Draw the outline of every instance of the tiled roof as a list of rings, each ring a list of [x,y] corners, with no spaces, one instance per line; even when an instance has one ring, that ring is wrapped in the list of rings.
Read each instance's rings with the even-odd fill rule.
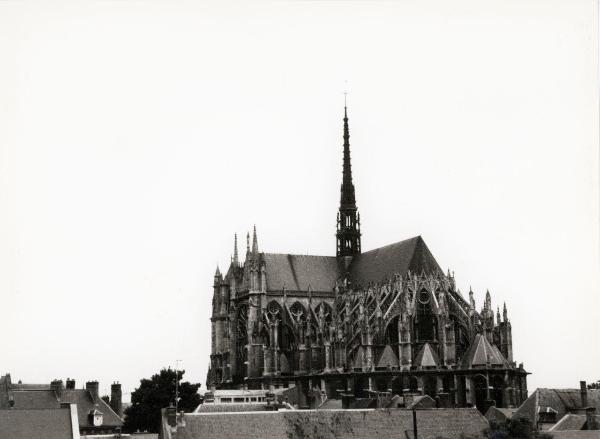
[[[412,438],[412,411],[400,409],[362,410],[311,410],[275,412],[185,414],[185,425],[178,428],[178,438],[191,439],[207,439],[214,438],[231,439],[243,437],[249,439],[277,438],[293,439],[376,438],[382,439]],[[455,439],[465,436],[481,436],[483,430],[488,426],[487,422],[476,409],[430,409],[417,411],[417,424],[419,428],[419,439],[433,439],[440,437]]]
[[[91,410],[99,410],[103,415],[103,426],[112,427],[122,426],[123,423],[116,413],[115,413],[105,401],[99,398],[95,401],[89,391],[85,389],[64,389],[60,401],[64,403],[68,403],[77,404],[79,422],[81,427],[90,426],[88,415]]]
[[[24,391],[13,391],[14,403],[14,409],[43,409],[60,408],[60,403],[56,396],[55,392],[51,390],[28,390]]]
[[[560,419],[557,423],[550,428],[551,431],[572,430],[581,430],[586,422],[586,415],[568,414]]]
[[[284,288],[291,291],[308,291],[309,287],[316,292],[332,292],[340,272],[337,257],[305,255],[277,254],[266,253],[262,255],[266,264],[267,284],[267,291],[280,291]]]
[[[466,353],[462,363],[462,367],[467,368],[480,366],[484,366],[488,364],[508,367],[508,363],[507,361],[497,347],[491,344],[483,334],[476,334],[475,338]]]
[[[26,410],[0,410],[0,438],[5,439],[69,439],[73,438],[73,430],[71,424],[70,410],[67,408],[60,408],[58,409]]]
[[[559,389],[537,388],[518,409],[515,413],[513,417],[525,417],[535,424],[538,419],[538,414],[540,407],[550,407],[557,411],[557,420],[559,420],[572,409],[582,408],[581,394],[579,389]],[[587,406],[592,406],[599,410],[600,408],[600,390],[587,390]]]
[[[63,389],[59,399],[53,390],[16,390],[13,392],[14,400],[14,410],[47,409],[55,409],[59,408],[61,403],[69,403],[77,405],[79,421],[81,427],[89,426],[88,414],[93,410],[99,410],[103,415],[103,426],[115,427],[116,426],[122,426],[122,422],[116,413],[112,410],[108,404],[101,399],[94,401],[90,392],[85,389]]]
[[[392,279],[395,274],[405,275],[409,271],[418,275],[424,272],[428,274],[443,273],[420,235],[412,238],[356,255],[351,262],[349,269],[349,280],[355,283],[364,284],[381,281],[385,279]]]

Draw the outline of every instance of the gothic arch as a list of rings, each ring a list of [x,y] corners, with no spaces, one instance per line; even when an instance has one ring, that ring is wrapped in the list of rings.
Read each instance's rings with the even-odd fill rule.
[[[417,311],[414,318],[415,338],[417,342],[436,341],[438,340],[438,320],[433,311],[432,304],[432,293],[423,287],[418,294],[417,299]]]

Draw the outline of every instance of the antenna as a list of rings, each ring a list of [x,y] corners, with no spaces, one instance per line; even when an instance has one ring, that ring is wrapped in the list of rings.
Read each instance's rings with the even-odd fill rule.
[[[345,80],[344,95],[344,104],[345,108],[347,106],[347,102],[348,86],[348,82],[349,81]]]

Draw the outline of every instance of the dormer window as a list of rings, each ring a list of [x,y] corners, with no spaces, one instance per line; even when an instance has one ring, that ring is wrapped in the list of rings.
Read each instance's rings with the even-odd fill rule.
[[[95,427],[100,427],[103,423],[103,413],[97,410],[93,409],[88,414],[89,423]]]
[[[557,411],[551,407],[539,407],[539,413],[538,411],[539,419],[539,423],[548,423],[552,424],[556,423],[557,419]]]

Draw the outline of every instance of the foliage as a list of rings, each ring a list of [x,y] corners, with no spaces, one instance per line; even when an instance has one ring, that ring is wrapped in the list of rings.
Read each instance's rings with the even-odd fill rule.
[[[587,385],[587,387],[589,390],[596,389],[600,389],[600,380],[597,381]]]
[[[103,395],[101,398],[103,401],[110,405],[110,397],[107,395]]]
[[[170,369],[163,369],[149,379],[142,379],[139,386],[131,395],[131,405],[125,411],[125,421],[123,429],[127,432],[146,431],[154,433],[159,433],[161,422],[161,409],[175,404],[175,387],[176,371]],[[177,379],[179,383],[177,407],[179,411],[191,412],[200,404],[201,398],[198,392],[200,383],[181,382],[184,371],[177,371]]]
[[[504,422],[490,421],[490,427],[486,432],[487,437],[490,439],[546,439],[550,436],[546,433],[537,431],[529,420],[525,418],[515,418],[517,419],[508,420]]]

